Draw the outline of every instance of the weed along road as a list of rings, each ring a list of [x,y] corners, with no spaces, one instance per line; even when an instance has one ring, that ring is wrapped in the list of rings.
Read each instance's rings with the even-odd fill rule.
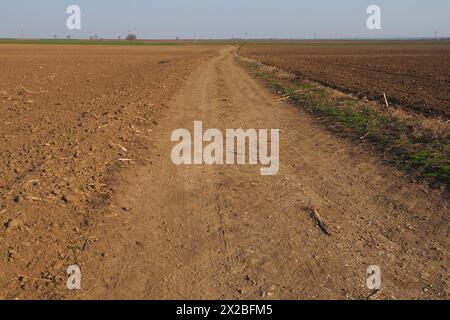
[[[431,294],[443,294],[449,280],[440,276],[449,273],[442,254],[448,240],[442,226],[446,224],[446,202],[437,190],[431,190],[424,184],[411,181],[405,174],[350,140],[336,136],[314,118],[271,93],[262,83],[250,76],[233,46],[215,46],[207,50],[209,55],[196,64],[167,102],[154,113],[155,124],[146,140],[148,151],[146,163],[121,172],[118,186],[107,210],[108,216],[91,231],[98,241],[90,243],[82,261],[83,287],[81,294],[83,298],[206,299],[238,299],[367,298],[370,293],[366,286],[366,271],[369,266],[378,265],[382,272],[383,289],[375,293],[378,298],[421,298]],[[254,165],[249,159],[241,164],[193,164],[189,161],[174,163],[172,154],[180,139],[170,139],[176,130],[186,129],[193,139],[195,121],[202,121],[203,130],[216,129],[224,134],[227,129],[279,129],[279,170],[271,175],[261,175],[261,165]],[[186,156],[193,161],[195,151]]]

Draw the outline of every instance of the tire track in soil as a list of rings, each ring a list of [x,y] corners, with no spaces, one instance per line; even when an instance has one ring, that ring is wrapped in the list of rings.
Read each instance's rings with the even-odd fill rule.
[[[98,242],[96,250],[107,250],[112,253],[100,261],[93,259],[86,271],[86,285],[92,289],[85,296],[101,298],[190,299],[233,299],[366,298],[370,293],[365,287],[365,269],[372,264],[379,264],[383,271],[383,289],[376,298],[439,297],[448,287],[448,266],[443,251],[431,251],[430,247],[446,248],[448,218],[445,213],[447,202],[436,192],[410,182],[399,172],[373,159],[371,155],[348,142],[332,136],[299,110],[278,101],[236,64],[233,49],[228,47],[206,61],[191,74],[184,88],[177,93],[157,129],[153,132],[151,165],[129,175],[127,184],[122,186],[117,196],[117,204],[133,208],[128,215],[112,222],[105,231],[107,243]],[[227,128],[281,128],[280,171],[276,177],[259,176],[259,166],[174,166],[170,159],[172,130],[179,128],[192,130],[194,120],[202,120],[204,128],[217,128],[223,131]],[[312,207],[318,208],[331,227],[332,236],[326,236],[315,226],[308,214]],[[434,288],[425,293],[423,287]]]

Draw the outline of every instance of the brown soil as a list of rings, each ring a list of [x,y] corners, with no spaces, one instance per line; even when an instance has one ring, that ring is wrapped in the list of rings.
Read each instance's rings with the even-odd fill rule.
[[[310,79],[331,87],[363,97],[384,102],[383,92],[386,94],[390,103],[400,105],[427,114],[444,115],[447,119],[450,114],[449,104],[450,98],[450,42],[425,42],[323,42],[276,45],[246,45],[241,48],[240,54],[253,58],[262,62]]]
[[[192,68],[204,57],[215,53],[208,48],[191,46],[173,47],[71,46],[1,45],[0,50],[0,162],[0,296],[9,298],[40,297],[58,298],[65,294],[60,290],[65,284],[65,268],[83,258],[90,243],[96,240],[88,233],[101,216],[102,209],[117,186],[112,180],[116,173],[147,162],[147,141],[150,128],[158,125],[154,113],[178,88]],[[17,222],[21,228],[9,228],[11,221]],[[132,161],[120,161],[121,157]]]
[[[7,298],[141,298],[148,299],[181,298],[295,299],[308,298],[367,298],[371,293],[366,287],[366,270],[369,265],[380,265],[382,272],[382,290],[370,298],[448,298],[449,279],[448,246],[448,202],[444,196],[422,183],[412,182],[400,172],[348,141],[331,135],[309,116],[275,98],[236,64],[232,47],[128,48],[54,48],[4,46],[1,51],[0,68],[10,70],[1,77],[1,89],[7,91],[0,110],[2,141],[1,219],[0,296]],[[261,177],[257,166],[174,166],[170,158],[172,130],[179,128],[192,129],[194,120],[201,120],[206,128],[281,128],[281,166],[277,176]],[[65,270],[70,263],[80,265],[82,272],[82,291],[70,292],[65,289]],[[328,225],[331,235],[325,235],[310,216],[315,207]],[[163,59],[171,62],[158,64]]]

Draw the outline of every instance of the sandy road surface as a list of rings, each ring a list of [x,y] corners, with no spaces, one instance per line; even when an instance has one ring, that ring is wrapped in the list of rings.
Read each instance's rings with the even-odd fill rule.
[[[230,47],[207,59],[191,74],[184,86],[175,96],[159,121],[160,125],[153,132],[149,157],[152,164],[128,175],[120,188],[113,208],[126,207],[126,212],[109,220],[96,231],[100,239],[94,246],[83,268],[83,290],[73,295],[79,298],[143,298],[148,299],[179,298],[197,299],[210,298],[267,298],[271,299],[326,298],[366,298],[371,294],[366,287],[366,270],[369,265],[380,265],[382,272],[382,290],[372,298],[448,298],[448,224],[447,203],[438,193],[404,178],[402,174],[351,143],[332,136],[309,117],[293,107],[278,101],[237,65]],[[174,166],[169,156],[174,145],[170,140],[171,131],[178,128],[193,129],[193,120],[202,120],[204,128],[281,128],[280,165],[279,175],[264,177],[259,174],[259,166]],[[331,235],[327,236],[316,226],[309,213],[310,208],[317,208],[330,227]]]

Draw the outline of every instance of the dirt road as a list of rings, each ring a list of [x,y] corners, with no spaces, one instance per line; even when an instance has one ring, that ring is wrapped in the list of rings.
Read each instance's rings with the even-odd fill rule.
[[[448,298],[448,214],[447,203],[438,192],[408,180],[402,173],[388,166],[366,151],[327,132],[311,118],[293,107],[279,101],[238,66],[232,48],[226,48],[207,59],[191,73],[184,86],[161,113],[157,128],[152,132],[149,157],[151,164],[127,175],[109,209],[113,214],[94,231],[99,240],[92,247],[82,266],[84,290],[73,294],[74,298],[133,298],[156,299],[256,298],[283,299],[316,298],[367,298],[371,293],[366,287],[366,270],[369,265],[379,265],[382,272],[382,289],[371,298]],[[170,157],[174,143],[170,141],[171,132],[179,127],[192,130],[194,120],[202,120],[204,128],[281,128],[280,149],[280,170],[277,176],[260,176],[259,166],[241,165],[214,166],[202,165],[174,166]],[[331,235],[326,235],[316,225],[310,214],[312,208],[317,209],[329,226]]]

